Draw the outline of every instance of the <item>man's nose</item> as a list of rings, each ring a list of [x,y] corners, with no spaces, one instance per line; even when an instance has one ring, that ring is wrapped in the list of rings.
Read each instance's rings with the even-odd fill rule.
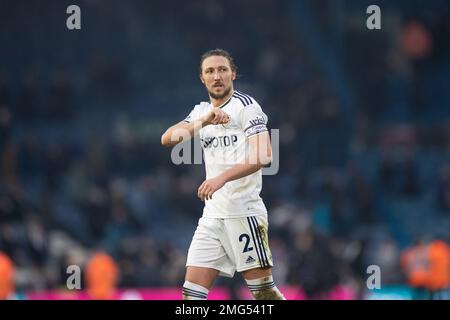
[[[219,72],[214,72],[214,80],[219,80],[220,78]]]

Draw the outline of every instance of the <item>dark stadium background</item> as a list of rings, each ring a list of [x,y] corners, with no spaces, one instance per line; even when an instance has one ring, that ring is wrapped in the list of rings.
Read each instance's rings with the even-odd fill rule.
[[[203,206],[195,194],[204,177],[203,165],[172,165],[169,150],[160,146],[160,135],[167,126],[184,118],[195,104],[208,98],[198,78],[198,59],[204,51],[219,47],[232,52],[241,74],[234,86],[256,98],[268,116],[270,128],[280,130],[280,169],[277,175],[264,177],[262,196],[269,210],[269,235],[275,262],[274,279],[290,299],[415,299],[427,296],[412,286],[408,266],[400,262],[409,248],[439,240],[450,243],[450,5],[446,0],[410,1],[290,0],[98,1],[24,1],[0,0],[0,250],[14,264],[14,288],[8,299],[93,298],[86,295],[88,262],[97,251],[109,254],[118,270],[116,298],[180,298],[187,250]],[[249,299],[244,280],[237,274],[233,280],[219,278],[211,296],[239,299]],[[82,271],[82,290],[67,291],[68,265],[79,265]],[[71,3],[81,7],[81,30],[66,29],[67,8]],[[366,29],[367,8],[374,3],[381,8],[381,30]],[[367,289],[367,266],[381,267],[381,290]]]

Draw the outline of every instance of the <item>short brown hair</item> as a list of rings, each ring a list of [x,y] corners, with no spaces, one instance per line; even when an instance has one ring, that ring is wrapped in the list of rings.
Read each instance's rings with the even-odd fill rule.
[[[225,50],[218,48],[217,49],[213,49],[206,52],[201,56],[199,68],[199,73],[202,74],[202,65],[205,59],[212,56],[221,56],[226,58],[229,62],[232,71],[238,72],[237,71],[237,66],[236,66],[232,57],[230,53]]]

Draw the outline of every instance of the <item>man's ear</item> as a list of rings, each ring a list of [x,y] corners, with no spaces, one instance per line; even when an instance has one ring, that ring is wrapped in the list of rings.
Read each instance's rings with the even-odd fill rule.
[[[234,81],[236,78],[236,71],[233,71],[232,74],[232,80]]]
[[[205,84],[202,74],[200,74],[199,77],[202,83]]]

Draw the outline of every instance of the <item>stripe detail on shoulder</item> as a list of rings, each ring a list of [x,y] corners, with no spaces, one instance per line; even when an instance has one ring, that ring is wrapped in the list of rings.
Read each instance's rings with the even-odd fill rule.
[[[254,103],[253,99],[249,96],[238,91],[234,91],[233,96],[233,97],[237,98],[242,102],[244,106],[247,106],[253,103]]]
[[[247,106],[247,105],[246,101],[242,98],[234,94],[233,93],[233,97],[240,100],[244,107]]]

